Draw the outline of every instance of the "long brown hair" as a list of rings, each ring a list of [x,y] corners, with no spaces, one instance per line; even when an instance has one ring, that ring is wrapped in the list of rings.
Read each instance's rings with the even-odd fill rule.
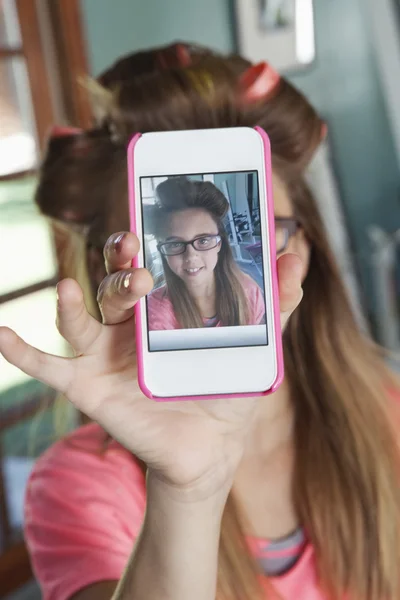
[[[85,226],[85,235],[91,244],[101,245],[106,235],[116,229],[115,214],[127,221],[125,155],[126,142],[133,133],[159,130],[261,125],[270,136],[275,169],[287,187],[297,216],[311,245],[310,267],[304,284],[304,300],[291,318],[284,336],[286,370],[296,414],[296,460],[294,494],[298,515],[315,549],[318,580],[330,599],[340,599],[346,592],[356,600],[395,600],[399,597],[400,531],[400,492],[395,401],[389,397],[396,384],[385,367],[381,351],[362,335],[355,322],[346,293],[328,244],[321,218],[303,176],[321,138],[321,120],[307,100],[283,78],[269,98],[246,103],[238,92],[238,79],[251,64],[237,56],[223,57],[201,48],[183,45],[187,60],[177,60],[177,46],[149,51],[125,57],[104,74],[93,88],[97,101],[97,123],[93,130],[73,137],[50,142],[37,193],[37,200],[44,213],[58,220]],[[257,566],[245,549],[239,511],[231,494],[226,507],[222,524],[219,567],[219,598],[249,600],[258,597]]]
[[[249,310],[247,298],[243,288],[242,282],[245,276],[235,263],[223,221],[229,207],[228,201],[223,194],[213,183],[206,181],[192,181],[184,177],[174,177],[168,179],[157,186],[156,191],[158,201],[152,215],[155,237],[160,239],[170,216],[176,212],[190,208],[200,208],[207,211],[216,225],[218,233],[221,239],[219,257],[214,271],[216,290],[216,312],[219,320],[225,326],[237,326],[249,324]],[[183,281],[172,271],[165,256],[161,254],[162,261],[169,297],[173,305],[175,314],[180,325],[184,328],[191,328],[204,327],[203,320],[199,309],[191,297],[189,291]]]

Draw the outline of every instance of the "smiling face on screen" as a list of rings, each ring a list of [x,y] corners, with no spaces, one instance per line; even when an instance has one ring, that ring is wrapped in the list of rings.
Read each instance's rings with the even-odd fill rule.
[[[222,243],[212,236],[218,236],[218,227],[209,212],[200,208],[189,208],[170,215],[165,226],[163,238],[159,240],[161,244],[173,244],[168,248],[173,248],[174,242],[177,246],[182,242],[190,242],[196,240],[197,249],[191,244],[187,244],[183,253],[165,257],[171,270],[189,287],[207,285],[213,281],[214,271],[218,261],[218,257]]]

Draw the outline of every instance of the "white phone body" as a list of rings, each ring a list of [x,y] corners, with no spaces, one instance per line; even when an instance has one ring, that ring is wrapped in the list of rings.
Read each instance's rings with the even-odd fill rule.
[[[131,229],[137,234],[142,247],[134,262],[135,267],[146,267],[145,237],[148,233],[144,222],[147,206],[156,203],[156,184],[170,177],[179,176],[212,182],[228,198],[230,207],[226,219],[229,242],[237,264],[247,277],[257,278],[265,303],[265,317],[263,322],[239,326],[221,326],[166,330],[150,330],[146,298],[141,298],[136,310],[136,332],[140,386],[146,395],[157,400],[190,399],[229,396],[264,395],[276,389],[283,377],[282,351],[278,301],[270,153],[268,138],[262,130],[249,128],[229,128],[225,129],[192,130],[138,134],[130,143],[128,153]],[[243,181],[252,183],[252,214],[248,208],[247,220],[251,231],[245,229],[246,208],[249,204],[248,193],[243,187]],[[260,253],[255,261],[244,247],[254,245]],[[233,194],[238,210],[244,210],[242,217],[234,217]],[[252,219],[258,210],[258,233],[256,237]],[[154,261],[158,261],[155,244],[150,237]],[[245,228],[238,239],[241,225]],[[235,218],[243,221],[238,227]]]

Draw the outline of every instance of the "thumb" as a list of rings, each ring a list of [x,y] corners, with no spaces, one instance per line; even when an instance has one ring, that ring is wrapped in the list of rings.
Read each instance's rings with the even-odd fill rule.
[[[278,270],[279,292],[280,303],[281,321],[282,329],[284,328],[289,318],[299,304],[303,296],[302,285],[302,281],[303,265],[301,260],[296,254],[287,254],[279,258],[277,265]]]

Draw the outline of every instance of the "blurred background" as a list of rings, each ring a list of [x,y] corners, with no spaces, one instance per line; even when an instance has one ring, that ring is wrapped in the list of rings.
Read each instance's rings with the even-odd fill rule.
[[[400,225],[400,9],[400,0],[244,0],[117,0],[0,0],[0,323],[11,326],[28,341],[47,351],[63,354],[67,350],[55,330],[55,284],[58,278],[57,253],[50,225],[37,213],[32,199],[38,165],[46,136],[53,124],[89,126],[91,109],[77,79],[86,72],[95,76],[122,54],[179,40],[201,43],[224,52],[238,50],[253,61],[268,60],[310,98],[328,124],[329,137],[311,165],[308,177],[321,205],[334,251],[347,284],[360,325],[370,331],[374,338],[390,350],[399,351]],[[40,593],[34,581],[22,537],[24,488],[34,460],[53,441],[57,427],[52,418],[55,393],[21,374],[0,359],[0,597],[9,600],[39,600]],[[64,431],[80,424],[80,417],[66,406],[62,418]]]

